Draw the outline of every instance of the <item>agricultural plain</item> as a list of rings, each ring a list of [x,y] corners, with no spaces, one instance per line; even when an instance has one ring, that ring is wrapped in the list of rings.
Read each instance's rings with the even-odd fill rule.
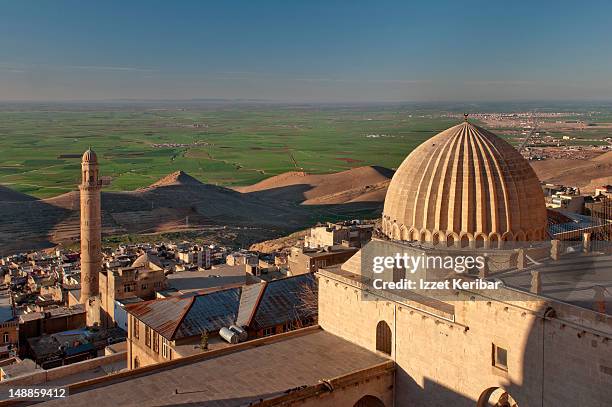
[[[73,190],[79,181],[80,154],[90,146],[99,154],[103,175],[112,177],[112,185],[105,190],[124,191],[145,187],[168,174],[181,170],[205,183],[232,187],[251,184],[288,171],[303,171],[313,174],[330,173],[368,165],[395,168],[413,148],[435,133],[456,123],[457,119],[441,117],[428,111],[411,111],[397,107],[336,107],[244,105],[236,106],[207,106],[192,105],[185,107],[115,105],[8,106],[0,111],[0,185],[40,198],[50,197]]]

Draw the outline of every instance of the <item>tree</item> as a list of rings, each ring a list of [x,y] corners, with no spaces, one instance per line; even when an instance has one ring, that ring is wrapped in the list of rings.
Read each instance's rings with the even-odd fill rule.
[[[201,335],[200,348],[203,350],[208,350],[208,347],[209,335],[208,331],[204,330]]]

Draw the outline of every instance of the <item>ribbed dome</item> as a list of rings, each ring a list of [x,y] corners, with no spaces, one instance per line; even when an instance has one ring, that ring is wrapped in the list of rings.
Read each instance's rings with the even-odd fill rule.
[[[545,237],[547,220],[544,198],[538,179],[529,164],[514,147],[490,132],[466,121],[442,132],[423,143],[406,158],[395,173],[387,191],[383,214],[383,232],[392,239],[455,243],[465,245],[469,242],[476,242],[476,246],[494,245],[501,240],[539,240]]]
[[[95,152],[90,148],[83,154],[82,158],[82,162],[85,163],[86,162],[97,163],[97,156]]]

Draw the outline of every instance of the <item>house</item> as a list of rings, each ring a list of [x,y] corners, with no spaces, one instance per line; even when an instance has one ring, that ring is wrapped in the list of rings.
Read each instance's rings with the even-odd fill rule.
[[[128,367],[132,369],[147,365],[180,358],[211,349],[229,346],[220,336],[220,331],[235,325],[247,332],[246,339],[264,337],[310,325],[316,322],[316,306],[312,307],[313,301],[316,305],[316,286],[312,275],[303,275],[249,285],[240,285],[223,288],[214,288],[201,292],[125,305],[128,315]]]

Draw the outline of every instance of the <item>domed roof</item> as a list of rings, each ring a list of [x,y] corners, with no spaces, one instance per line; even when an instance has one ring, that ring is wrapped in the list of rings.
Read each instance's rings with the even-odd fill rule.
[[[474,241],[478,247],[503,240],[542,240],[546,235],[547,218],[543,193],[538,179],[531,167],[515,148],[489,131],[466,121],[439,133],[416,148],[403,162],[394,175],[388,189],[383,210],[383,232],[389,237],[395,239],[455,243],[462,242],[462,246]]]
[[[82,162],[84,163],[86,162],[97,163],[97,156],[95,152],[90,148],[83,154],[82,158]]]

